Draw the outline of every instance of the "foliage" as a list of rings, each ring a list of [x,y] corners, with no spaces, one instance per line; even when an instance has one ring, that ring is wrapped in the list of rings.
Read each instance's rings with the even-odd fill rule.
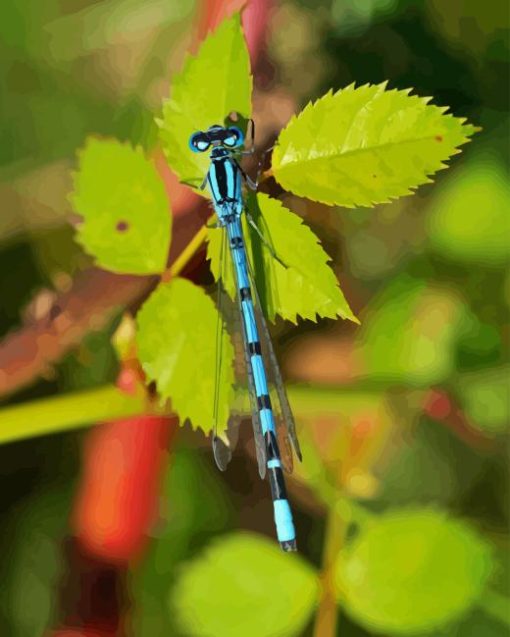
[[[379,309],[368,317],[363,326],[363,346],[360,352],[366,363],[367,369],[371,376],[396,380],[404,377],[410,382],[423,386],[441,382],[451,374],[455,364],[456,342],[468,326],[468,312],[461,300],[439,286],[430,284],[425,281],[404,276],[396,279],[375,299],[374,306]],[[398,330],[400,325],[406,325],[407,329],[403,331]],[[433,312],[427,310],[433,307]]]
[[[133,573],[130,584],[134,601],[133,630],[136,637],[152,637],[159,634],[171,634],[176,624],[174,612],[170,612],[169,598],[179,562],[185,557],[191,558],[202,535],[210,538],[212,534],[223,531],[232,516],[232,504],[228,498],[223,485],[214,480],[214,468],[192,450],[176,449],[173,454],[161,488],[161,505],[158,513],[160,522],[151,535],[151,545],[141,567]],[[207,484],[207,498],[203,498],[203,487]],[[181,488],[185,483],[186,489]]]
[[[393,634],[414,634],[439,628],[463,614],[479,598],[485,587],[492,568],[490,549],[468,526],[435,510],[404,510],[387,513],[363,531],[339,558],[337,566],[337,584],[339,598],[343,599],[349,612],[370,629]]]
[[[429,105],[430,99],[409,95],[410,91],[386,90],[386,84],[373,86],[367,85],[356,88],[353,84],[335,93],[329,92],[314,103],[310,103],[298,116],[294,117],[280,134],[274,154],[273,173],[284,188],[298,195],[331,205],[354,206],[371,206],[411,193],[416,187],[429,181],[430,175],[445,167],[444,161],[457,152],[457,147],[466,142],[475,129],[463,120],[444,114],[447,109]]]
[[[180,416],[182,422],[188,419],[208,433],[214,425],[215,381],[219,383],[218,396],[220,411],[218,415],[219,422],[226,422],[228,415],[229,393],[234,380],[232,367],[233,349],[226,330],[218,352],[216,337],[220,318],[212,302],[202,289],[181,278],[176,278],[169,283],[161,284],[146,302],[138,314],[138,330],[137,339],[140,360],[149,380],[155,380],[159,394],[164,399],[171,398],[173,408]],[[225,358],[221,370],[221,377],[216,374],[218,358],[222,352]]]
[[[251,110],[251,102],[252,81],[248,51],[242,30],[239,13],[224,21],[216,31],[207,38],[195,57],[189,56],[181,73],[175,75],[172,79],[171,97],[163,105],[163,119],[158,121],[160,128],[160,137],[164,151],[170,164],[182,181],[199,187],[207,171],[209,160],[207,154],[191,153],[188,144],[191,134],[197,131],[206,130],[213,124],[222,125],[226,117],[233,111],[249,117]]]
[[[341,610],[339,632],[346,637],[411,634],[423,637],[500,637],[508,632],[507,587],[508,470],[504,452],[509,412],[506,320],[509,300],[507,221],[505,81],[508,51],[499,10],[474,4],[375,0],[356,8],[305,1],[274,6],[268,50],[260,66],[263,90],[255,109],[269,119],[289,103],[276,79],[291,76],[292,100],[308,105],[283,128],[258,193],[247,197],[247,207],[285,268],[245,222],[246,239],[266,317],[299,323],[291,331],[277,321],[278,345],[286,347],[285,372],[303,384],[288,387],[305,457],[288,482],[297,522],[299,555],[284,555],[264,536],[237,532],[240,527],[272,534],[267,484],[257,481],[255,467],[234,457],[227,479],[214,470],[196,432],[183,431],[183,446],[197,442],[191,453],[172,449],[146,555],[128,566],[132,617],[124,618],[127,632],[146,637],[162,634],[308,635],[312,621],[321,637],[335,635],[334,616]],[[80,245],[102,267],[121,274],[163,275],[152,293],[146,288],[137,319],[136,352],[161,401],[155,408],[210,431],[216,371],[218,310],[201,286],[213,279],[193,262],[193,283],[179,277],[207,236],[211,273],[217,281],[220,229],[203,228],[164,274],[173,232],[165,172],[152,148],[156,135],[174,173],[196,189],[207,171],[208,157],[188,150],[189,133],[239,114],[240,126],[251,113],[252,82],[248,54],[238,14],[223,22],[178,71],[189,38],[190,4],[107,0],[90,8],[83,3],[26,3],[10,0],[0,10],[4,131],[1,144],[0,286],[3,293],[0,326],[4,332],[39,329],[47,311],[59,310],[47,288],[69,295],[70,277],[90,263],[64,232],[70,156],[79,146],[72,209],[83,218],[75,233]],[[112,386],[116,371],[105,345],[112,331],[102,316],[93,317],[90,336],[68,362],[44,369],[44,378],[2,410],[1,465],[9,487],[1,492],[3,554],[0,633],[32,637],[47,628],[63,576],[60,547],[71,505],[67,486],[80,464],[57,433],[92,423],[138,414],[147,408],[147,393],[124,394]],[[232,394],[232,343],[224,334],[219,418],[226,423]],[[447,174],[438,173],[475,129],[419,95],[432,95],[435,104],[450,104],[453,112],[484,125],[465,158],[458,157]],[[54,347],[52,328],[68,321],[67,307],[37,335],[37,355]],[[170,77],[170,92],[157,127],[151,111]],[[22,518],[12,503],[33,489]],[[287,62],[272,45],[277,33],[284,43]],[[69,457],[72,468],[63,480],[59,460]],[[232,296],[232,272],[227,266],[224,281]],[[437,175],[438,183],[405,197]],[[54,494],[50,476],[67,485]],[[346,297],[363,321],[359,330]],[[342,211],[315,203],[353,207]],[[128,340],[125,356],[133,355],[133,341]],[[19,319],[35,290],[41,291]],[[310,323],[321,318],[352,321]],[[400,197],[399,202],[367,208]]]
[[[70,505],[72,492],[68,484],[64,486],[45,488],[26,502],[14,514],[11,521],[20,539],[13,552],[2,563],[1,572],[3,585],[0,594],[0,625],[3,633],[16,637],[23,637],[43,634],[55,619],[54,592],[63,573],[64,567],[60,546],[66,531],[67,524],[65,514]],[[31,599],[30,613],[26,611],[26,599]]]
[[[474,130],[442,109],[428,105],[428,100],[409,95],[409,91],[386,91],[386,85],[351,87],[327,95],[310,105],[281,132],[275,149],[272,170],[277,179],[295,193],[332,204],[369,205],[405,194],[428,179]],[[181,74],[174,78],[171,99],[166,102],[161,127],[161,140],[170,163],[184,181],[198,185],[207,171],[208,156],[190,152],[187,144],[191,133],[223,120],[234,110],[248,117],[251,86],[248,56],[238,16],[224,22],[204,43],[195,57],[189,57]],[[248,253],[255,265],[256,276],[267,317],[273,320],[277,314],[287,319],[341,316],[356,321],[327,262],[328,258],[312,231],[277,201],[262,194],[248,198],[248,204],[266,240],[281,262],[277,261],[253,230],[248,233]],[[177,298],[186,312],[161,329],[160,316],[167,316],[176,300],[169,296],[163,304],[161,289],[140,315],[139,345],[141,361],[150,380],[155,380],[162,398],[172,398],[173,406],[183,421],[189,418],[206,431],[210,430],[216,368],[214,362],[215,327],[221,319],[214,320],[212,305],[200,325],[200,333],[186,335],[187,313],[196,311],[195,318],[200,316],[198,299],[186,298],[184,292]],[[105,186],[113,180],[120,188],[110,190],[112,212],[117,223],[120,211],[116,193],[129,193],[128,201],[132,201],[132,190],[104,166],[119,164],[115,152],[139,163],[144,160],[124,147],[107,144],[99,162],[95,156],[102,151],[100,142],[89,142],[88,150],[82,152],[82,167],[76,178],[78,194],[74,196],[78,209],[89,210],[82,202],[86,195],[91,217],[99,227],[95,232],[92,223],[87,248],[106,266],[109,259],[120,260],[116,247],[105,251],[101,242],[108,239],[104,232],[107,215],[97,214],[104,209]],[[209,231],[209,256],[213,273],[218,280],[221,231]],[[198,404],[187,385],[201,356],[202,385]],[[143,249],[129,252],[126,272],[144,272]],[[220,381],[221,423],[226,423],[230,377]],[[191,343],[195,337],[195,346],[175,357],[176,342]],[[234,294],[232,272],[228,271],[224,283],[232,298]],[[139,239],[158,236],[150,224]],[[99,192],[85,185],[90,182],[103,185]],[[127,170],[126,179],[137,189],[137,182]],[[421,365],[423,351],[419,349],[414,356]],[[224,350],[225,361],[231,361],[231,350]],[[217,59],[229,59],[228,64],[217,65]],[[383,335],[389,331],[377,328],[376,333]]]
[[[90,139],[79,154],[80,166],[75,175],[74,192],[72,198],[75,209],[84,219],[78,226],[77,239],[102,267],[117,272],[137,274],[160,273],[165,267],[170,241],[171,218],[169,214],[168,202],[164,186],[153,164],[145,158],[141,148],[136,149],[113,140],[100,140]]]
[[[429,236],[434,249],[450,258],[463,262],[491,266],[500,266],[509,260],[510,253],[508,238],[510,226],[507,212],[510,206],[510,187],[501,166],[497,160],[489,155],[483,155],[465,166],[446,182],[438,192],[431,210],[429,220]]]
[[[488,370],[476,371],[464,374],[459,378],[458,385],[462,403],[466,413],[475,426],[480,428],[485,433],[491,435],[503,434],[507,430],[510,414],[509,387],[509,371],[508,366]]]
[[[317,581],[311,568],[300,558],[289,560],[274,543],[248,534],[231,534],[209,546],[204,554],[197,557],[185,566],[171,599],[178,615],[178,621],[184,632],[199,637],[233,637],[241,634],[247,637],[269,637],[273,635],[288,637],[298,634],[303,627],[316,600],[318,590]],[[292,614],[288,612],[290,606],[295,610]]]
[[[257,198],[258,213],[254,220],[264,237],[267,245],[262,245],[254,229],[243,219],[247,253],[255,268],[254,275],[257,289],[264,292],[262,300],[266,316],[273,322],[277,314],[288,321],[297,322],[297,317],[316,321],[316,316],[332,318],[340,317],[358,322],[344,298],[334,273],[328,264],[329,258],[318,241],[316,236],[301,220],[278,201],[260,193]],[[219,277],[222,229],[209,229],[208,238],[208,257],[211,261],[211,269],[217,281]],[[234,300],[235,296],[233,272],[228,268],[223,274],[223,283]],[[271,249],[281,262],[274,259]]]

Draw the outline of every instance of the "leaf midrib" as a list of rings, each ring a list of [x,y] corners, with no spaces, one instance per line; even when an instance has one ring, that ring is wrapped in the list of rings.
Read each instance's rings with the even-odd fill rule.
[[[358,148],[338,154],[326,154],[316,157],[299,160],[295,160],[284,163],[280,163],[280,168],[285,168],[294,164],[301,164],[324,160],[329,160],[337,158],[343,158],[347,156],[365,152],[373,152],[380,149],[408,144],[416,143],[421,141],[434,140],[438,133],[430,135],[404,140],[397,142],[390,142],[363,148]],[[459,143],[458,146],[469,138],[465,136]],[[278,170],[277,166],[272,170]]]

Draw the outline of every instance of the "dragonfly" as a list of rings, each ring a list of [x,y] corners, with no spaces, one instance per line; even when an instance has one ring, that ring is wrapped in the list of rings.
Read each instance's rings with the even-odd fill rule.
[[[273,505],[276,534],[283,551],[297,551],[296,535],[291,508],[287,496],[283,469],[292,471],[292,447],[298,459],[302,459],[295,424],[257,291],[253,269],[246,252],[242,221],[243,213],[273,257],[278,258],[248,211],[243,193],[243,184],[255,191],[258,184],[248,176],[239,163],[240,156],[254,153],[254,122],[250,120],[251,126],[251,149],[245,149],[245,137],[241,129],[235,126],[213,125],[205,131],[194,132],[189,139],[189,147],[193,152],[202,153],[210,151],[210,163],[208,171],[200,188],[208,186],[217,220],[217,224],[223,231],[220,255],[220,276],[222,276],[226,242],[228,243],[236,288],[237,309],[240,316],[242,343],[252,412],[252,421],[260,477],[269,479]],[[215,396],[215,419],[212,440],[214,457],[219,468],[224,471],[232,455],[234,432],[229,432],[230,446],[217,433],[217,401]],[[273,406],[269,390],[270,385],[275,388],[272,396],[276,395],[277,409]],[[219,383],[218,368],[216,374],[216,387]],[[240,426],[238,420],[233,427]]]

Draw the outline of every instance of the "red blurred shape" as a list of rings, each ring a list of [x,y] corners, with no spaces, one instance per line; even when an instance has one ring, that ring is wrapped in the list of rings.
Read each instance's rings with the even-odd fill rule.
[[[242,15],[242,22],[250,55],[252,66],[254,66],[263,43],[270,10],[273,0],[208,0],[202,4],[202,11],[196,33],[196,42],[199,43],[206,38],[209,31],[215,30],[220,23],[235,12],[244,8]]]
[[[177,420],[165,417],[148,415],[118,421],[100,426],[89,433],[84,450],[84,464],[80,490],[76,499],[73,520],[76,535],[86,550],[108,562],[124,562],[137,557],[144,546],[148,530],[156,513],[160,479],[168,445],[177,427]]]
[[[442,420],[450,416],[452,409],[452,405],[448,395],[441,391],[437,390],[431,390],[427,395],[425,400],[424,409],[425,413],[436,420]]]

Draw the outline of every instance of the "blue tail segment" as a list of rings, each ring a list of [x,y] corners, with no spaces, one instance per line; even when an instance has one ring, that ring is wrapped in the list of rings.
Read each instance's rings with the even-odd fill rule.
[[[278,540],[283,549],[287,551],[296,550],[296,542],[295,531],[290,507],[287,497],[279,450],[276,438],[275,422],[269,394],[265,369],[251,292],[241,220],[239,215],[231,215],[226,220],[226,227],[238,286],[240,294],[242,319],[254,382],[259,415],[266,448],[267,468],[270,483],[274,509],[274,516]]]

